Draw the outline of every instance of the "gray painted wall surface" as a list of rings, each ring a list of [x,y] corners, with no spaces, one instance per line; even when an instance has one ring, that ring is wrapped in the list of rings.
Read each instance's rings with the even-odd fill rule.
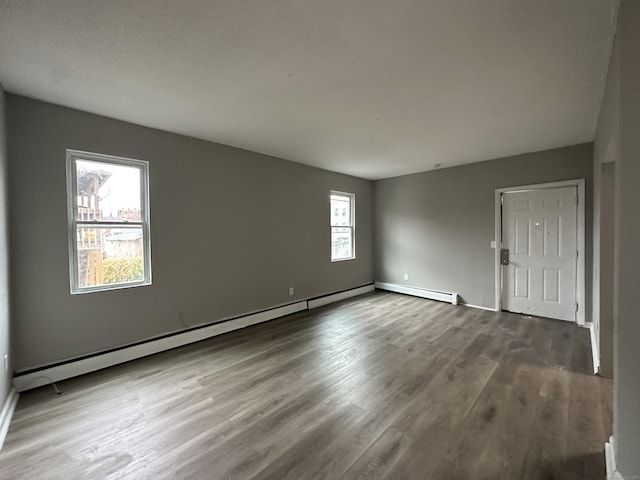
[[[374,183],[374,235],[375,253],[374,260],[376,280],[386,282],[437,290],[458,292],[466,303],[489,308],[495,308],[494,275],[494,250],[489,246],[494,237],[494,192],[497,188],[580,178],[586,178],[586,241],[587,301],[591,290],[592,159],[592,143],[574,146],[382,180]],[[409,273],[409,281],[403,281],[403,273]],[[587,303],[587,318],[590,312],[590,303]]]
[[[614,432],[618,470],[627,479],[640,477],[640,311],[638,305],[638,295],[640,291],[640,256],[637,251],[640,244],[640,162],[640,83],[640,2],[633,0],[622,0],[618,20],[620,39],[620,153],[616,166],[616,227],[614,321]]]
[[[599,332],[600,362],[600,374],[609,377],[613,377],[613,313],[614,283],[614,233],[615,223],[614,219],[615,211],[615,162],[601,164],[600,182],[601,186],[600,205],[600,247],[599,268],[600,272],[599,279],[600,287],[599,315],[601,328]]]
[[[603,98],[594,141],[594,214],[593,237],[593,322],[600,355],[600,373],[610,377],[613,373],[613,273],[613,218],[614,206],[610,191],[613,187],[611,178],[604,178],[602,174],[605,163],[615,162],[619,152],[619,56],[618,35],[614,40]],[[601,197],[610,194],[606,199]]]
[[[10,354],[9,372],[13,371],[11,367],[12,363],[10,343],[10,316],[9,275],[9,248],[7,194],[7,170],[6,137],[5,93],[0,84],[0,410],[11,388],[11,373],[6,373],[3,364],[3,358],[5,354]]]
[[[15,326],[16,369],[20,370],[124,344],[192,326],[372,282],[372,182],[362,180],[247,151],[143,127],[8,94],[8,121],[13,299]],[[150,161],[150,184],[153,286],[72,296],[69,291],[66,206],[65,149],[69,148],[141,159]],[[356,260],[330,263],[329,194],[330,189],[356,193]],[[289,286],[295,287],[295,297],[287,296]]]

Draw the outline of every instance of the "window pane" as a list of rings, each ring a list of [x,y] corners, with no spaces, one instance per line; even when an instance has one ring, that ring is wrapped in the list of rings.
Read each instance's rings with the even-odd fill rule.
[[[81,221],[88,220],[121,221],[125,222],[130,221],[141,222],[141,199],[140,168],[101,162],[82,160],[76,160],[77,182],[77,204],[76,219]]]
[[[331,232],[332,252],[332,259],[347,259],[353,257],[352,240],[352,228],[346,228],[334,227]]]
[[[332,214],[331,221],[332,226],[352,226],[351,217],[351,198],[347,196],[332,194],[330,198],[331,204],[331,210]]]
[[[76,228],[78,283],[79,288],[143,281],[145,277],[144,272],[144,264],[143,229],[139,227],[118,228],[99,226],[80,226]]]

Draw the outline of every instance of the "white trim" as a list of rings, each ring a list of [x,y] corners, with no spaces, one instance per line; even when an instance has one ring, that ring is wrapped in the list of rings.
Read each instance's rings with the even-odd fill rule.
[[[613,436],[609,438],[609,442],[605,443],[605,452],[606,474],[606,478],[609,480],[624,480],[624,478],[617,469],[616,466],[614,440]]]
[[[459,305],[466,306],[472,308],[484,310],[489,311],[496,312],[495,308],[480,306],[467,303],[459,303]]]
[[[330,255],[331,257],[331,262],[337,262],[353,260],[356,258],[355,245],[356,247],[355,234],[356,211],[355,208],[355,193],[351,193],[339,191],[331,190],[329,197],[330,227],[330,241],[331,243],[331,236],[333,232],[333,228],[351,228],[351,256],[346,258],[333,258],[332,242]],[[350,223],[348,226],[338,225],[333,226],[333,213],[331,205],[331,197],[335,195],[336,196],[349,197],[350,217]]]
[[[417,287],[412,287],[376,281],[375,284],[375,288],[419,297],[451,303],[454,305],[458,305],[458,294],[454,292],[450,293],[424,289]]]
[[[114,290],[142,286],[148,286],[152,284],[151,243],[150,224],[149,171],[149,161],[89,152],[71,149],[66,149],[67,202],[69,269],[70,292],[72,295]],[[140,228],[142,232],[142,243],[144,268],[143,272],[144,278],[138,281],[80,287],[78,277],[78,259],[77,228],[82,225],[91,225],[97,228],[104,226],[120,225],[120,228]],[[78,207],[77,198],[77,161],[84,161],[138,168],[140,172],[140,209],[141,217],[140,221],[120,222],[84,221],[77,218]]]
[[[500,257],[500,251],[502,247],[502,227],[501,203],[502,193],[526,190],[532,190],[573,186],[577,187],[578,200],[577,223],[577,245],[578,249],[576,295],[576,300],[579,306],[576,319],[576,324],[584,326],[586,322],[585,282],[585,260],[586,256],[585,245],[585,179],[580,179],[570,180],[529,185],[508,187],[495,189],[494,214],[496,247],[494,256],[495,260],[495,299],[496,311],[502,311],[501,285],[502,285]]]
[[[494,226],[495,230],[494,235],[495,242],[494,261],[495,266],[494,275],[495,301],[495,311],[500,312],[502,309],[502,271],[501,260],[502,238],[502,192],[495,191],[494,212]]]
[[[2,410],[0,414],[0,450],[1,450],[9,428],[12,417],[18,402],[19,396],[15,388],[11,388],[3,406]]]
[[[586,325],[586,297],[585,293],[586,271],[585,267],[586,251],[585,224],[585,207],[586,203],[585,190],[585,180],[578,180],[577,189],[578,197],[577,222],[577,237],[579,257],[577,263],[577,283],[576,300],[579,306],[577,314],[577,323],[580,325]]]
[[[313,309],[349,298],[357,296],[374,291],[376,287],[372,284],[368,285],[341,292],[334,294],[332,294],[310,300],[307,302],[309,310]]]
[[[307,309],[307,301],[301,301],[295,303],[248,315],[239,318],[184,332],[93,356],[14,377],[13,384],[16,390],[20,392],[58,381],[81,375],[171,349],[260,323]]]
[[[590,335],[590,341],[591,345],[593,366],[594,374],[599,374],[600,365],[598,349],[596,338],[595,329],[593,322],[589,322],[584,326],[589,329]]]

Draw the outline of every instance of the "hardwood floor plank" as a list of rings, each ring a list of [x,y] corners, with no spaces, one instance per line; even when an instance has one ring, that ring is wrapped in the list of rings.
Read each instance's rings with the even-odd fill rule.
[[[530,432],[527,450],[522,470],[522,478],[547,478],[551,479],[578,478],[565,476],[564,463],[566,456],[566,445],[569,410],[569,385],[570,373],[566,370],[555,368],[549,368],[544,371],[543,386],[536,406],[535,419]]]
[[[296,449],[289,449],[256,474],[255,478],[266,480],[277,480],[305,478],[306,473],[311,470],[322,466],[323,461],[318,462],[319,459],[326,458],[325,452],[333,448],[337,440],[343,432],[351,430],[366,414],[364,410],[354,405],[350,405],[345,408],[331,413],[328,418],[315,428],[298,436]]]
[[[566,322],[484,311],[387,292],[377,292],[311,311],[296,314],[59,383],[63,395],[56,395],[49,385],[22,394],[0,456],[0,478],[23,479],[313,479],[369,478],[410,479],[576,479],[604,478],[604,444],[611,432],[611,380],[591,375],[589,331]]]

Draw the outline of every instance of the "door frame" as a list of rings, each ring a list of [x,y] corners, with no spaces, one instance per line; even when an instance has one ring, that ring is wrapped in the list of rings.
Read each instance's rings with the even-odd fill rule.
[[[500,251],[502,247],[502,194],[509,192],[528,190],[538,190],[563,187],[577,187],[578,202],[577,209],[577,243],[578,253],[576,279],[576,300],[578,309],[575,322],[579,325],[585,325],[586,306],[585,301],[585,215],[585,179],[580,179],[499,188],[495,189],[495,250],[494,254],[495,260],[495,311],[502,311],[502,268],[500,256]]]

